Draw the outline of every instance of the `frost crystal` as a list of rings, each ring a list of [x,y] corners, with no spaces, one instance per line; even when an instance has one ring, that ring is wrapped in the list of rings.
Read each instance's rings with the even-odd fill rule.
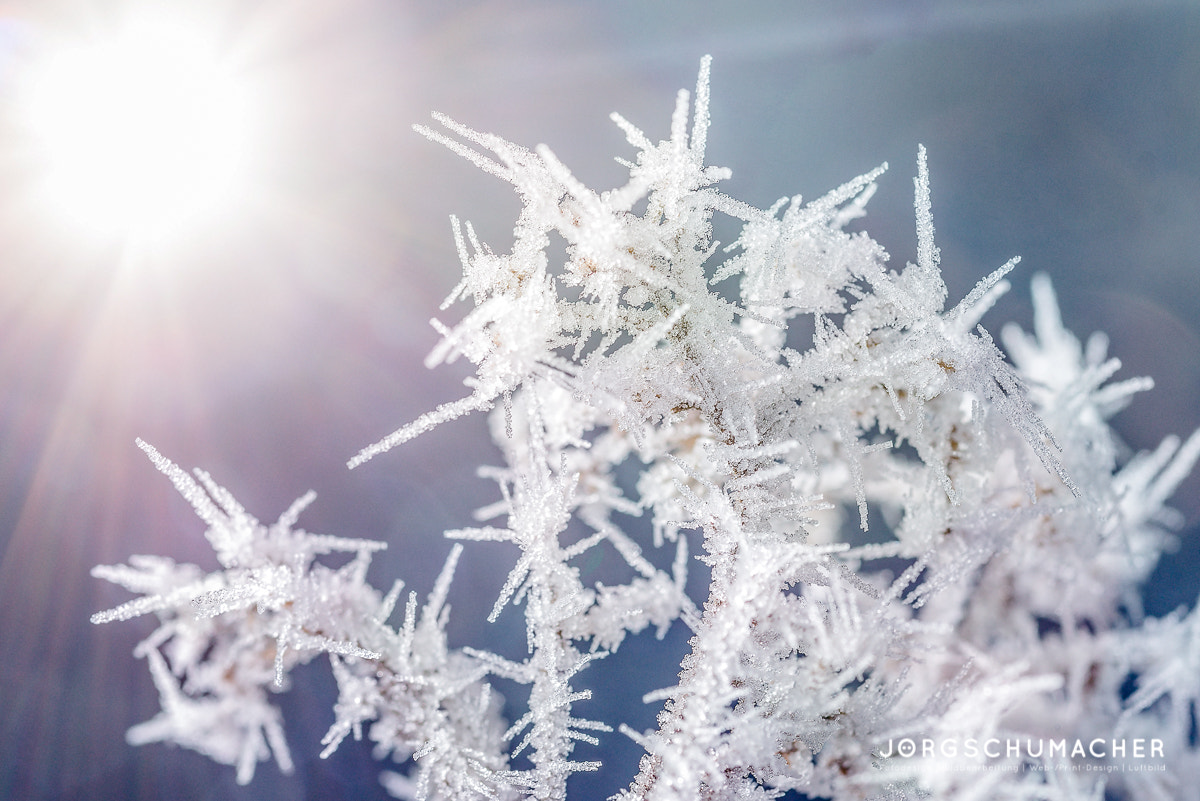
[[[269,701],[296,664],[326,653],[340,690],[324,754],[366,729],[379,757],[416,758],[412,776],[384,773],[384,784],[401,798],[565,798],[568,775],[598,767],[574,757],[575,743],[629,735],[647,751],[622,799],[765,799],[795,789],[814,799],[1096,799],[1108,791],[1148,798],[1196,798],[1195,710],[1200,688],[1200,627],[1194,611],[1143,621],[1137,592],[1168,544],[1176,517],[1164,504],[1200,454],[1200,433],[1124,461],[1107,420],[1150,381],[1108,382],[1119,366],[1098,334],[1084,346],[1063,328],[1048,278],[1034,277],[1035,332],[1002,331],[1010,362],[978,321],[1003,291],[1016,259],[1000,267],[950,309],[940,272],[925,151],[919,148],[916,181],[917,261],[892,271],[879,244],[845,226],[861,215],[883,166],[805,204],[797,195],[760,211],[715,189],[728,170],[705,165],[709,60],[703,61],[695,97],[679,92],[668,140],[655,144],[628,120],[612,116],[636,152],[626,185],[599,193],[584,187],[545,146],[531,151],[435,114],[439,128],[417,130],[513,186],[524,204],[510,254],[494,253],[468,224],[452,221],[464,275],[443,308],[463,299],[474,305],[455,326],[433,322],[443,336],[428,364],[467,358],[476,368],[466,397],[446,403],[358,453],[353,467],[467,411],[488,410],[505,465],[483,470],[498,484],[500,499],[450,538],[510,542],[521,554],[493,606],[524,605],[527,657],[520,661],[446,645],[444,604],[458,548],[423,608],[410,593],[399,629],[388,624],[401,584],[384,596],[364,582],[371,554],[384,544],[309,534],[295,527],[308,495],[266,527],[204,473],[192,476],[140,444],[200,515],[223,570],[211,574],[155,556],[93,571],[141,596],[94,618],[99,623],[155,612],[161,625],[139,647],[162,697],[163,713],[129,732],[131,743],[170,740],[236,766],[242,782],[271,754],[284,771],[291,767],[278,711]],[[662,706],[656,730],[641,732],[577,716],[579,672],[649,625],[661,635],[678,620],[693,633],[677,682],[646,699]],[[612,548],[630,567],[625,584],[584,587],[575,560],[595,548]],[[489,676],[529,685],[528,710],[509,725]],[[711,570],[707,597],[694,601],[684,590],[691,551]],[[714,213],[741,222],[739,238],[723,248],[711,238]],[[672,570],[658,569],[644,549],[673,548]],[[811,320],[812,342],[802,342],[790,327],[799,317]],[[1162,771],[1123,770],[1145,752]],[[337,570],[318,559],[334,551],[353,555]],[[550,244],[565,242],[566,260],[552,263]]]

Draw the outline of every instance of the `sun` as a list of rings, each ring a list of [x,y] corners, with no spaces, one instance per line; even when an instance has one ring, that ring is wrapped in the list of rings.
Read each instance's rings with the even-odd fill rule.
[[[256,138],[255,105],[247,84],[204,28],[190,21],[155,18],[130,21],[105,35],[54,43],[29,69],[23,85],[24,116],[39,167],[38,201],[54,218],[80,230],[107,236],[167,237],[211,219],[236,202],[245,190]]]

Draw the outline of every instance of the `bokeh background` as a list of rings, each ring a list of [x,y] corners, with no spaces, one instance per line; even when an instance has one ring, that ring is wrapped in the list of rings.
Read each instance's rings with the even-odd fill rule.
[[[136,3],[119,0],[0,1],[0,797],[14,799],[371,799],[384,797],[367,745],[348,742],[329,760],[317,760],[319,738],[332,719],[333,683],[322,660],[298,671],[293,692],[282,698],[297,769],[291,777],[264,763],[248,788],[235,785],[232,770],[179,748],[127,746],[123,732],[159,708],[148,673],[130,650],[154,626],[149,619],[94,628],[87,617],[128,597],[88,575],[91,566],[151,552],[214,567],[198,518],[133,445],[139,435],[185,467],[204,466],[262,520],[271,520],[310,487],[320,496],[300,521],[311,531],[386,539],[371,578],[382,588],[398,576],[423,595],[449,549],[440,532],[461,525],[496,492],[474,469],[497,461],[482,416],[459,420],[351,472],[343,465],[356,451],[437,404],[464,395],[461,365],[426,371],[421,362],[436,340],[427,322],[459,275],[447,215],[468,217],[497,250],[508,247],[518,204],[505,186],[410,131],[434,109],[522,144],[547,143],[585,182],[600,189],[622,181],[613,157],[631,154],[607,113],[616,109],[655,139],[666,137],[676,89],[693,86],[701,55],[714,55],[709,162],[733,168],[725,192],[760,206],[796,192],[812,198],[886,160],[890,165],[864,225],[901,266],[915,255],[911,181],[918,142],[929,148],[935,222],[952,301],[1013,254],[1022,256],[1011,293],[984,321],[994,333],[1006,319],[1029,323],[1028,278],[1037,270],[1053,276],[1068,325],[1082,336],[1103,328],[1125,366],[1119,376],[1152,375],[1159,385],[1116,419],[1121,435],[1135,451],[1200,426],[1200,3],[1161,0],[1007,0],[895,2],[478,2],[387,0],[221,0]],[[22,73],[49,42],[100,36],[146,7],[195,9],[211,17],[256,95],[263,130],[252,182],[228,213],[161,241],[82,233],[30,201],[41,168],[18,110]],[[660,645],[647,633],[589,671],[597,697],[586,713],[645,729],[655,715],[636,699],[670,682],[686,636],[676,629]],[[523,624],[516,609],[490,627],[483,619],[516,555],[499,546],[469,545],[452,591],[452,642],[511,650]],[[1200,482],[1191,478],[1175,499],[1185,518],[1178,553],[1165,561],[1144,593],[1151,615],[1193,603],[1199,588]],[[579,798],[605,798],[632,776],[639,749],[616,733],[579,755],[611,762],[603,772],[573,779]]]

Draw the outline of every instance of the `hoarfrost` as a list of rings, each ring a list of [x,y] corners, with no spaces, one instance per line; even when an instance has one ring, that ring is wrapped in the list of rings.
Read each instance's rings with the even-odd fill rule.
[[[366,732],[380,757],[416,758],[413,776],[385,773],[384,782],[398,797],[564,799],[569,775],[598,767],[574,757],[575,743],[629,735],[647,751],[623,799],[764,799],[794,788],[814,798],[1099,798],[1107,786],[1156,797],[1194,797],[1197,754],[1191,728],[1200,687],[1196,612],[1142,621],[1137,591],[1169,544],[1175,516],[1164,504],[1200,454],[1200,433],[1124,462],[1107,420],[1150,380],[1109,381],[1119,366],[1100,335],[1083,345],[1063,327],[1048,278],[1034,277],[1035,334],[1004,328],[1007,358],[980,323],[1017,261],[1001,265],[950,310],[940,271],[926,152],[918,149],[916,185],[917,261],[895,272],[877,242],[843,227],[860,216],[886,164],[810,202],[788,197],[761,211],[717,190],[729,170],[706,165],[709,60],[704,59],[694,96],[679,92],[667,140],[655,144],[627,119],[612,116],[636,151],[626,185],[600,193],[583,186],[548,148],[525,149],[442,116],[417,131],[513,186],[523,202],[511,253],[495,253],[465,223],[451,222],[465,276],[446,301],[473,304],[456,326],[434,322],[442,337],[428,364],[466,358],[476,367],[465,397],[447,402],[358,453],[354,467],[462,414],[487,409],[506,464],[483,471],[498,484],[499,500],[449,537],[510,543],[520,554],[492,609],[524,606],[527,656],[519,661],[446,644],[444,603],[458,547],[424,607],[410,593],[399,630],[387,625],[402,585],[383,596],[364,580],[376,542],[314,535],[295,528],[309,495],[264,527],[204,472],[193,476],[138,442],[202,518],[222,569],[213,573],[148,555],[94,573],[141,596],[93,618],[100,623],[154,613],[161,624],[139,647],[162,697],[163,713],[130,731],[130,742],[171,741],[235,766],[242,783],[269,756],[290,769],[278,711],[269,701],[295,665],[327,653],[340,692],[323,754]],[[657,729],[641,732],[576,715],[578,674],[647,625],[665,632],[677,620],[693,632],[676,684],[647,697],[661,706]],[[1126,735],[1158,738],[1167,777],[1097,773],[1084,780],[1039,753],[975,754],[976,770],[962,770],[964,754],[891,754],[895,740],[950,742],[1112,740]],[[576,559],[596,548],[611,548],[630,566],[626,584],[583,586]],[[490,676],[530,685],[528,710],[506,724]],[[691,550],[712,569],[707,598],[690,599],[685,590]],[[874,508],[895,524],[883,541],[851,547],[853,526],[878,530]],[[723,250],[711,237],[716,213],[741,222],[740,236]],[[628,516],[648,517],[653,541],[641,542],[621,525]],[[812,319],[812,344],[789,340],[788,326],[801,315]],[[658,570],[642,549],[674,547],[673,569]],[[315,558],[334,550],[354,555],[336,571]],[[712,286],[734,277],[740,292],[727,298]],[[554,238],[567,244],[564,263],[549,261]],[[637,470],[633,491],[615,473]]]

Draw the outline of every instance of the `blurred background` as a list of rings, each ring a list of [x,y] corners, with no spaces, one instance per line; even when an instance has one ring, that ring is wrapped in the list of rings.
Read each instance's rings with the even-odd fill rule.
[[[460,420],[350,472],[344,462],[360,449],[441,402],[463,396],[461,364],[427,372],[421,362],[436,340],[428,321],[460,275],[447,216],[470,218],[496,250],[507,249],[519,204],[506,186],[410,131],[434,109],[527,146],[545,143],[590,186],[607,189],[624,177],[612,157],[633,155],[607,114],[616,109],[656,140],[666,137],[676,89],[693,87],[701,55],[714,55],[709,163],[732,168],[725,192],[762,207],[787,194],[813,198],[886,160],[890,164],[863,224],[901,266],[915,257],[911,186],[918,142],[929,148],[935,222],[952,303],[1013,254],[1022,256],[1011,293],[983,322],[994,333],[1007,319],[1029,324],[1028,279],[1037,270],[1053,276],[1068,326],[1081,336],[1105,329],[1126,376],[1152,375],[1158,386],[1116,419],[1119,432],[1134,451],[1200,425],[1200,4],[1147,0],[1009,0],[897,2],[411,2],[404,0],[0,0],[0,797],[15,799],[382,799],[370,747],[347,741],[330,760],[318,760],[319,739],[332,720],[333,683],[323,659],[297,672],[294,690],[281,699],[297,769],[290,777],[263,763],[251,785],[238,788],[231,769],[179,748],[127,746],[123,732],[159,709],[147,668],[130,653],[153,621],[93,627],[87,617],[129,597],[87,571],[145,552],[216,567],[198,518],[133,444],[139,435],[184,467],[203,467],[267,522],[311,487],[319,496],[300,521],[310,531],[388,541],[370,575],[384,589],[398,576],[423,596],[450,548],[440,532],[470,523],[470,511],[496,496],[474,467],[497,462],[482,415]],[[644,692],[670,684],[687,636],[676,628],[661,645],[647,632],[586,673],[598,696],[581,714],[648,728],[656,712],[637,701]],[[451,642],[508,650],[521,643],[521,611],[509,609],[493,627],[483,621],[516,555],[507,548],[469,544],[452,590]],[[1148,612],[1159,616],[1197,597],[1200,481],[1190,479],[1174,500],[1186,519],[1177,555],[1165,560],[1144,593]],[[573,779],[578,798],[605,798],[632,777],[640,750],[620,734],[578,754],[609,763],[601,773]]]

